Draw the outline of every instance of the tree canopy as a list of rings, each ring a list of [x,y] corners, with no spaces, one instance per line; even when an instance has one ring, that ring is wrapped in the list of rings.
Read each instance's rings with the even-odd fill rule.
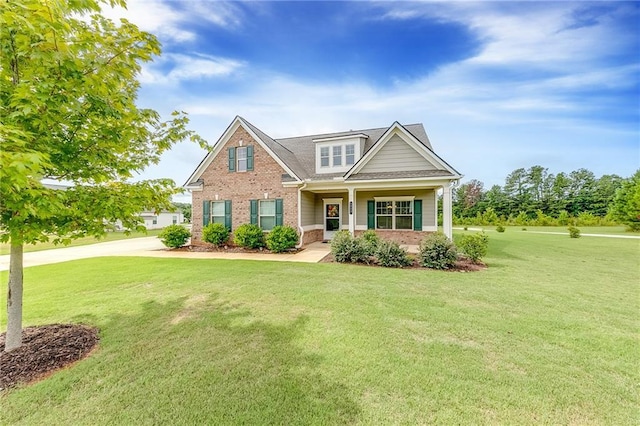
[[[538,165],[527,168],[518,168],[506,176],[504,186],[495,185],[485,192],[483,183],[474,179],[455,188],[453,199],[453,213],[458,218],[471,218],[482,215],[490,209],[490,214],[505,218],[511,217],[534,218],[545,214],[554,218],[587,214],[596,217],[605,217],[608,213],[618,189],[623,185],[624,179],[617,175],[606,175],[596,178],[592,172],[583,168],[567,173],[561,172],[556,175],[549,173],[547,168]]]
[[[627,225],[631,230],[640,231],[640,170],[638,170],[631,178],[624,182],[617,192],[611,208],[611,213],[614,218]]]
[[[22,245],[52,239],[56,242],[66,242],[73,238],[88,235],[103,236],[109,223],[120,220],[127,229],[140,229],[143,222],[137,214],[145,209],[158,210],[171,208],[170,197],[177,192],[174,182],[168,179],[132,182],[134,175],[160,160],[160,156],[179,141],[187,139],[206,145],[200,137],[187,129],[188,120],[185,113],[174,112],[168,121],[163,121],[157,111],[138,107],[136,103],[141,65],[161,53],[160,44],[155,37],[125,20],[116,23],[100,15],[102,5],[127,7],[124,0],[75,0],[71,1],[21,0],[0,0],[0,215],[0,241],[10,241],[12,261],[9,282],[9,319],[7,342],[9,346],[14,306],[16,294],[22,285]],[[74,183],[67,190],[51,189],[42,184],[44,178]]]

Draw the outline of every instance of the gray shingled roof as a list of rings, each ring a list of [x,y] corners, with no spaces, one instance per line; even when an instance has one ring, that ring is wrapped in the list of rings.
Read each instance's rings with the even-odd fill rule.
[[[326,138],[333,138],[354,135],[365,135],[364,156],[391,127],[385,127],[319,134],[286,138],[274,139],[269,136],[243,118],[239,116],[235,118],[253,132],[289,169],[282,177],[282,182],[294,182],[298,180],[330,180],[336,177],[343,177],[345,173],[335,173],[315,174],[315,145],[314,140]],[[424,171],[377,173],[360,173],[350,176],[348,180],[363,180],[442,176],[454,176],[449,170],[425,170]],[[430,151],[437,156],[432,149],[431,144],[422,124],[410,124],[402,127],[411,134]],[[190,179],[199,178],[198,171],[207,157],[204,158]],[[184,184],[188,186],[201,184],[202,180],[198,179]]]
[[[315,144],[312,140],[362,134],[369,136],[365,141],[364,153],[368,152],[390,127],[385,127],[369,129],[354,130],[339,132],[273,139],[244,119],[240,117],[245,124],[277,155],[281,158],[284,163],[301,179],[324,180],[344,175],[344,173],[320,174],[315,174]],[[409,132],[428,149],[432,150],[430,142],[422,124],[411,124],[403,127]],[[450,172],[443,171],[441,175],[450,175]]]

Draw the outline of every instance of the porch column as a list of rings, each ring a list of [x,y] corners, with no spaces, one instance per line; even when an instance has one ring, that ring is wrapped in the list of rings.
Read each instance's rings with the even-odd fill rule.
[[[452,184],[448,183],[443,186],[443,195],[442,199],[443,205],[443,232],[448,238],[452,239],[452,200],[451,185]]]
[[[349,232],[354,236],[355,228],[355,211],[356,207],[355,196],[355,189],[352,187],[348,187],[348,203],[347,205],[349,222],[348,227]]]

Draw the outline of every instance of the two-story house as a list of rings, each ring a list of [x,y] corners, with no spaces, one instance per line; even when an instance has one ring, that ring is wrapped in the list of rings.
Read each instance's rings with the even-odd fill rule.
[[[201,242],[201,228],[208,223],[224,223],[231,231],[241,224],[253,223],[268,231],[279,224],[290,225],[298,230],[302,245],[317,241],[330,240],[336,231],[345,229],[356,235],[368,229],[374,229],[381,237],[395,240],[404,244],[418,244],[426,234],[437,230],[437,193],[442,190],[443,232],[451,238],[452,230],[451,188],[462,176],[434,152],[422,124],[402,125],[396,121],[389,127],[277,139],[273,139],[241,117],[236,117],[189,178],[185,186],[192,194],[192,243]]]

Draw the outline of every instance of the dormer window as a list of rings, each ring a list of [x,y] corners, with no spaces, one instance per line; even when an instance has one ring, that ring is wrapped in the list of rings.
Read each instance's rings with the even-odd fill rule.
[[[347,144],[345,147],[345,164],[348,165],[353,165],[355,162],[355,145],[353,144]]]
[[[365,142],[368,136],[361,133],[347,135],[314,139],[316,156],[316,173],[333,173],[346,172],[355,164],[356,164],[363,154]]]
[[[333,146],[333,167],[338,167],[342,165],[342,146],[340,145],[336,145],[338,146]]]
[[[323,167],[329,167],[329,159],[330,161],[329,154],[329,147],[321,147],[320,150],[320,166]]]

